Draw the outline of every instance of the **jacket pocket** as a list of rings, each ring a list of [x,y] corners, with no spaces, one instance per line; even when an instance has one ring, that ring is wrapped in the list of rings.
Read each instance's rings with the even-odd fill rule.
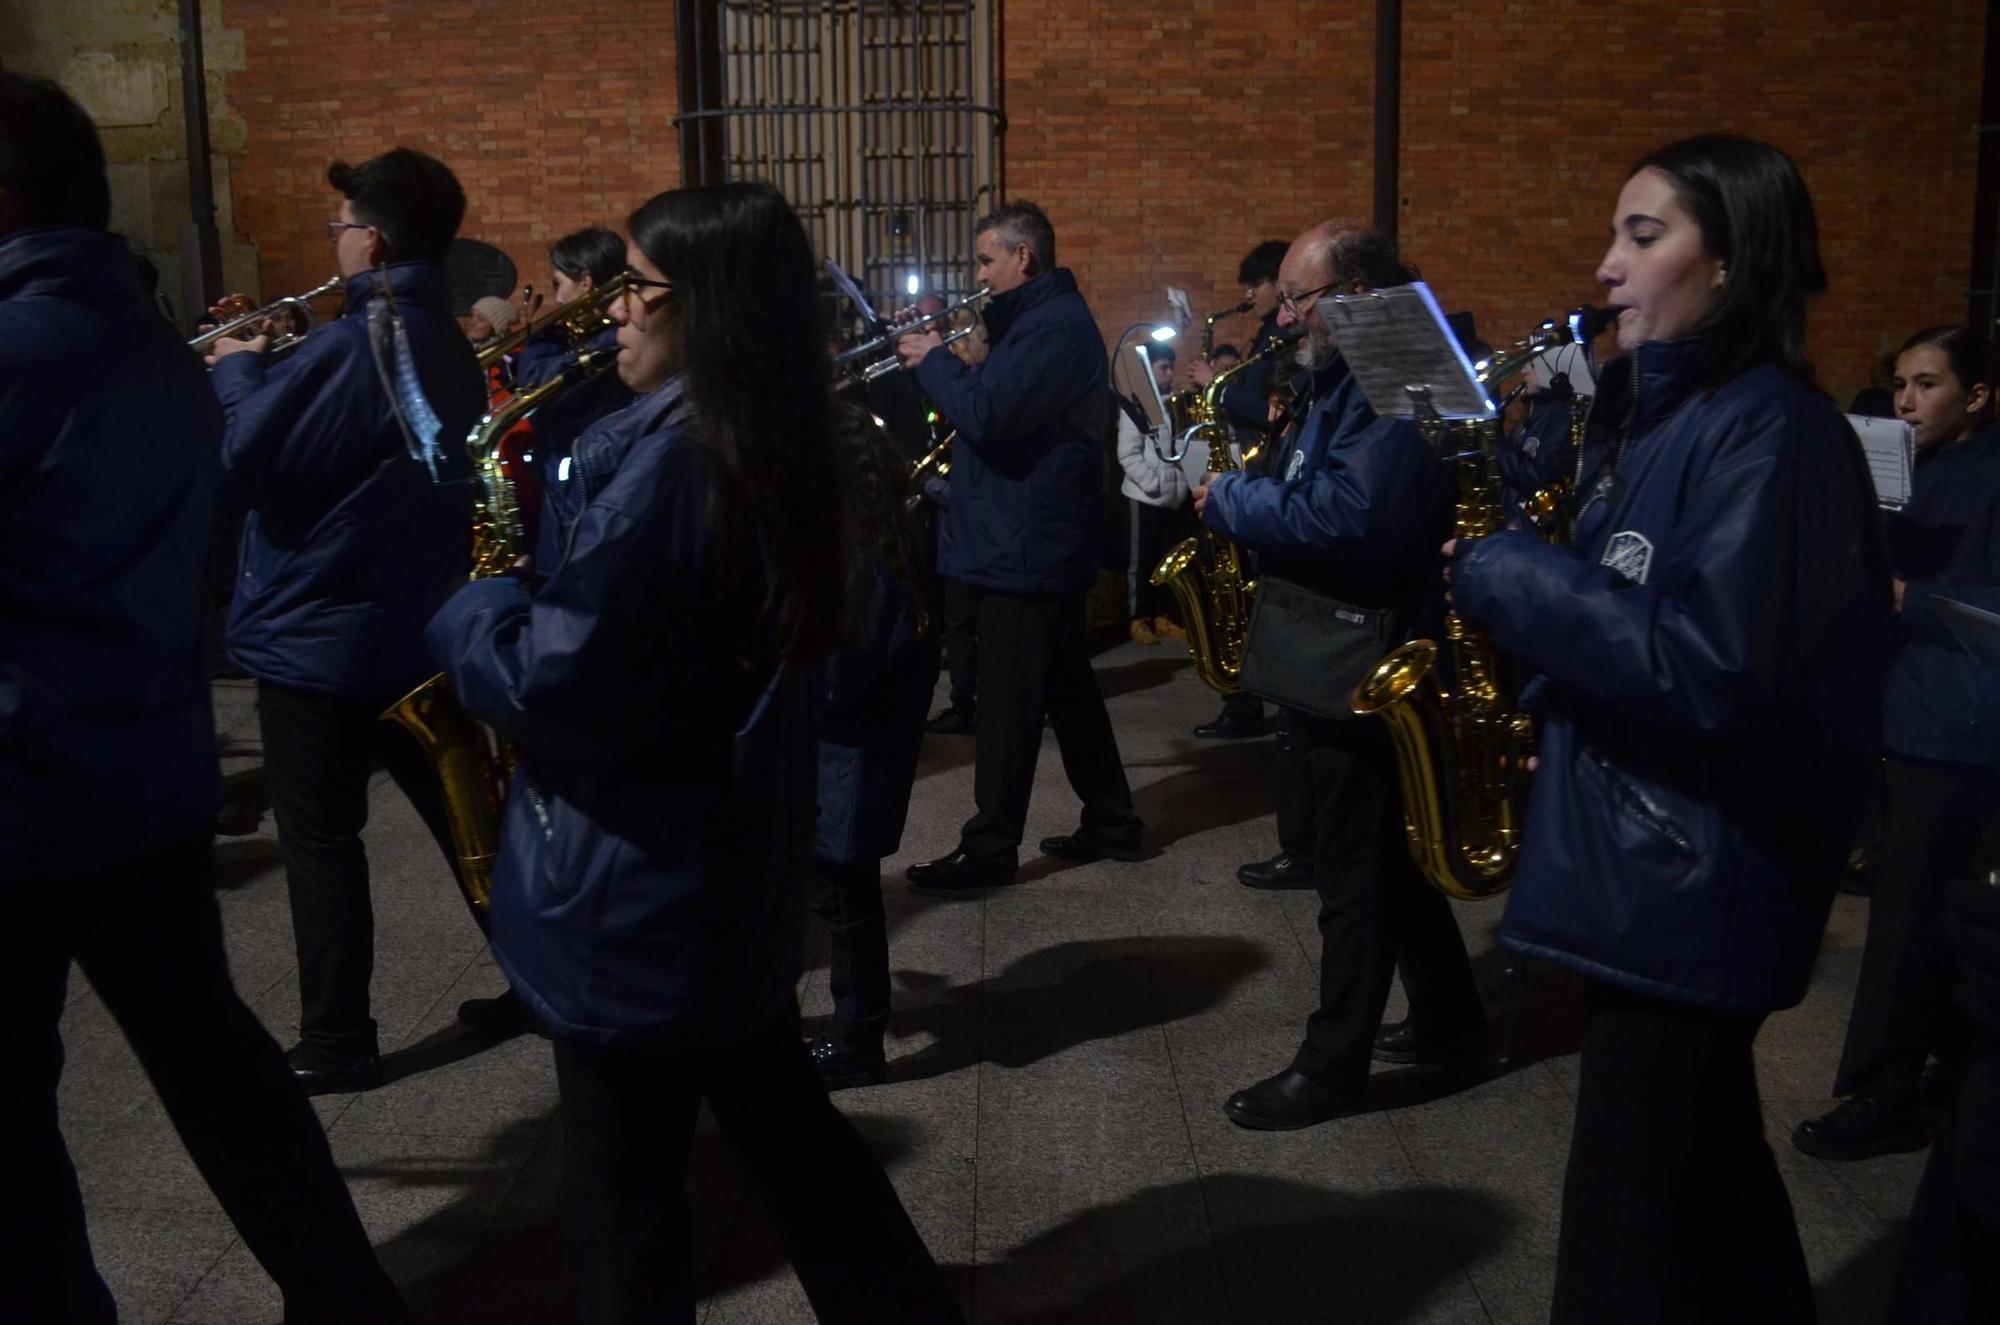
[[[1588,798],[1610,807],[1612,838],[1619,851],[1653,861],[1690,861],[1696,856],[1692,832],[1658,791],[1631,780],[1595,752],[1586,748],[1579,754],[1580,786]]]

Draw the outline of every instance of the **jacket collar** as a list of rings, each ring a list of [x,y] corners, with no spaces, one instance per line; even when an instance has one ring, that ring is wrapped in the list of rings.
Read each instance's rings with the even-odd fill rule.
[[[90,303],[136,301],[141,295],[131,251],[122,239],[102,231],[75,227],[53,227],[20,231],[0,241],[0,300],[27,295],[53,295]]]
[[[685,376],[680,374],[606,418],[602,425],[587,430],[573,448],[582,499],[587,503],[617,471],[637,440],[683,421],[693,413]]]
[[[1957,441],[1931,447],[1917,455],[1917,464],[1923,465],[1949,457],[1955,460],[1959,457],[1987,453],[2000,443],[2000,420],[1988,419],[1980,424],[1970,435]]]
[[[346,302],[341,316],[354,316],[362,313],[379,289],[382,278],[386,277],[391,294],[398,306],[413,305],[444,316],[451,316],[448,278],[443,264],[421,261],[393,263],[346,278],[344,289]]]
[[[1607,418],[1619,419],[1618,405],[1628,410],[1628,434],[1640,434],[1681,407],[1700,385],[1699,373],[1706,336],[1698,335],[1671,341],[1645,343],[1605,367],[1599,394],[1607,400]]]
[[[998,342],[1018,319],[1032,309],[1060,295],[1077,292],[1077,285],[1069,268],[1056,268],[988,301],[984,319],[990,341]]]

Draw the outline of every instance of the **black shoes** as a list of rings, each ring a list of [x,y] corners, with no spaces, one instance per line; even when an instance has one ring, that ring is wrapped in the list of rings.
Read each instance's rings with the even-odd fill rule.
[[[974,713],[954,708],[946,708],[925,722],[925,731],[930,734],[953,735],[974,735],[976,730]]]
[[[497,997],[465,1000],[457,1008],[457,1017],[464,1024],[476,1031],[497,1036],[510,1036],[519,1034],[531,1028],[528,1015],[517,994],[511,988]]]
[[[1246,864],[1238,868],[1237,877],[1242,884],[1252,888],[1272,890],[1308,889],[1314,887],[1310,862],[1281,851],[1269,860]]]
[[[1231,1095],[1225,1105],[1225,1113],[1238,1126],[1254,1130],[1294,1130],[1313,1126],[1354,1110],[1360,1101],[1337,1093],[1292,1068]]]
[[[914,888],[927,891],[961,891],[1012,885],[1016,880],[1016,868],[976,860],[960,849],[945,857],[912,865],[906,870],[906,877]]]
[[[1405,1021],[1383,1025],[1374,1037],[1372,1056],[1375,1061],[1391,1065],[1409,1065],[1420,1064],[1439,1068],[1453,1076],[1470,1080],[1484,1076],[1488,1069],[1488,1047],[1484,1030],[1479,1030],[1457,1039],[1438,1044],[1419,1038],[1411,1022]]]
[[[1107,859],[1123,861],[1139,861],[1143,856],[1136,837],[1128,844],[1080,831],[1073,834],[1042,839],[1039,845],[1044,854],[1079,863]]]
[[[359,1092],[375,1088],[381,1084],[380,1054],[372,1049],[360,1055],[345,1055],[302,1042],[286,1052],[286,1059],[294,1077],[306,1095]]]
[[[886,1060],[881,1044],[877,1042],[871,1048],[858,1045],[843,1045],[830,1036],[821,1036],[808,1046],[809,1055],[829,1091],[878,1085],[886,1080]]]
[[[1238,715],[1225,708],[1217,718],[1194,728],[1193,735],[1200,738],[1217,739],[1243,739],[1263,736],[1267,730],[1267,720],[1261,717],[1252,718]]]
[[[1921,1113],[1914,1103],[1897,1106],[1871,1096],[1857,1095],[1843,1100],[1834,1110],[1803,1122],[1795,1129],[1792,1139],[1796,1149],[1818,1158],[1838,1161],[1866,1159],[1884,1154],[1919,1150],[1929,1141]]]

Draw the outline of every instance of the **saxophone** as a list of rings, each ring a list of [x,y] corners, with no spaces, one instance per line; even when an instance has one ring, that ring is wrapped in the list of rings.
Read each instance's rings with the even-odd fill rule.
[[[422,683],[384,712],[381,718],[407,729],[436,768],[440,778],[459,885],[476,919],[485,926],[507,787],[513,772],[513,751],[506,741],[465,711],[448,679],[441,672]],[[510,569],[522,554],[525,542],[515,485],[500,455],[500,441],[513,427],[560,392],[600,375],[615,363],[616,350],[578,353],[560,375],[512,398],[480,420],[465,442],[474,466],[471,581],[492,577]]]
[[[1509,887],[1522,842],[1535,733],[1530,715],[1513,707],[1499,680],[1499,660],[1487,633],[1448,610],[1442,634],[1453,664],[1456,690],[1446,691],[1437,674],[1440,643],[1419,638],[1390,651],[1356,687],[1351,706],[1356,715],[1379,715],[1389,723],[1403,797],[1406,834],[1415,862],[1435,888],[1460,901],[1493,897]],[[1419,425],[1433,447],[1456,446],[1457,497],[1453,537],[1464,542],[1499,531],[1505,519],[1496,457],[1502,426],[1497,418],[1446,426],[1434,418]],[[1513,378],[1547,352],[1593,339],[1608,323],[1596,309],[1583,309],[1561,322],[1547,321],[1502,357],[1477,365],[1482,384],[1496,384]],[[1566,541],[1552,514],[1562,505],[1560,493],[1540,492],[1523,505],[1542,536]],[[1590,397],[1572,398],[1571,438],[1577,440]]]
[[[1205,684],[1224,695],[1238,692],[1255,582],[1246,579],[1243,550],[1205,528],[1171,548],[1151,575],[1151,583],[1171,589],[1181,610],[1197,674]],[[1275,340],[1216,377],[1199,393],[1190,393],[1189,412],[1192,422],[1180,435],[1175,463],[1196,439],[1207,443],[1209,473],[1234,472],[1238,467],[1230,449],[1232,430],[1221,408],[1221,395],[1234,378],[1290,346]]]

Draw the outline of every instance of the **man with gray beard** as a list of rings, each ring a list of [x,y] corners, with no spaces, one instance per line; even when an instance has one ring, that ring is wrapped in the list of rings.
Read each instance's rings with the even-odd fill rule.
[[[1454,485],[1451,464],[1438,460],[1409,420],[1377,418],[1342,358],[1326,317],[1335,296],[1414,281],[1389,238],[1356,222],[1330,219],[1293,241],[1279,270],[1279,326],[1302,328],[1297,363],[1312,374],[1310,402],[1279,444],[1264,475],[1217,474],[1195,492],[1196,510],[1211,530],[1258,553],[1263,612],[1273,611],[1273,593],[1352,621],[1368,621],[1386,649],[1435,628],[1442,606],[1438,548],[1449,534]],[[1232,1121],[1249,1129],[1280,1130],[1311,1126],[1359,1107],[1373,1051],[1388,1061],[1429,1063],[1471,1076],[1486,1058],[1484,1012],[1448,902],[1421,877],[1405,841],[1397,769],[1386,723],[1342,715],[1329,704],[1318,715],[1280,706],[1282,775],[1310,788],[1312,865],[1323,947],[1319,1006],[1307,1019],[1304,1041],[1288,1068],[1231,1096],[1225,1108]],[[1412,1015],[1406,1025],[1377,1037],[1392,975],[1400,961]],[[1245,679],[1256,673],[1258,632],[1253,629]]]

